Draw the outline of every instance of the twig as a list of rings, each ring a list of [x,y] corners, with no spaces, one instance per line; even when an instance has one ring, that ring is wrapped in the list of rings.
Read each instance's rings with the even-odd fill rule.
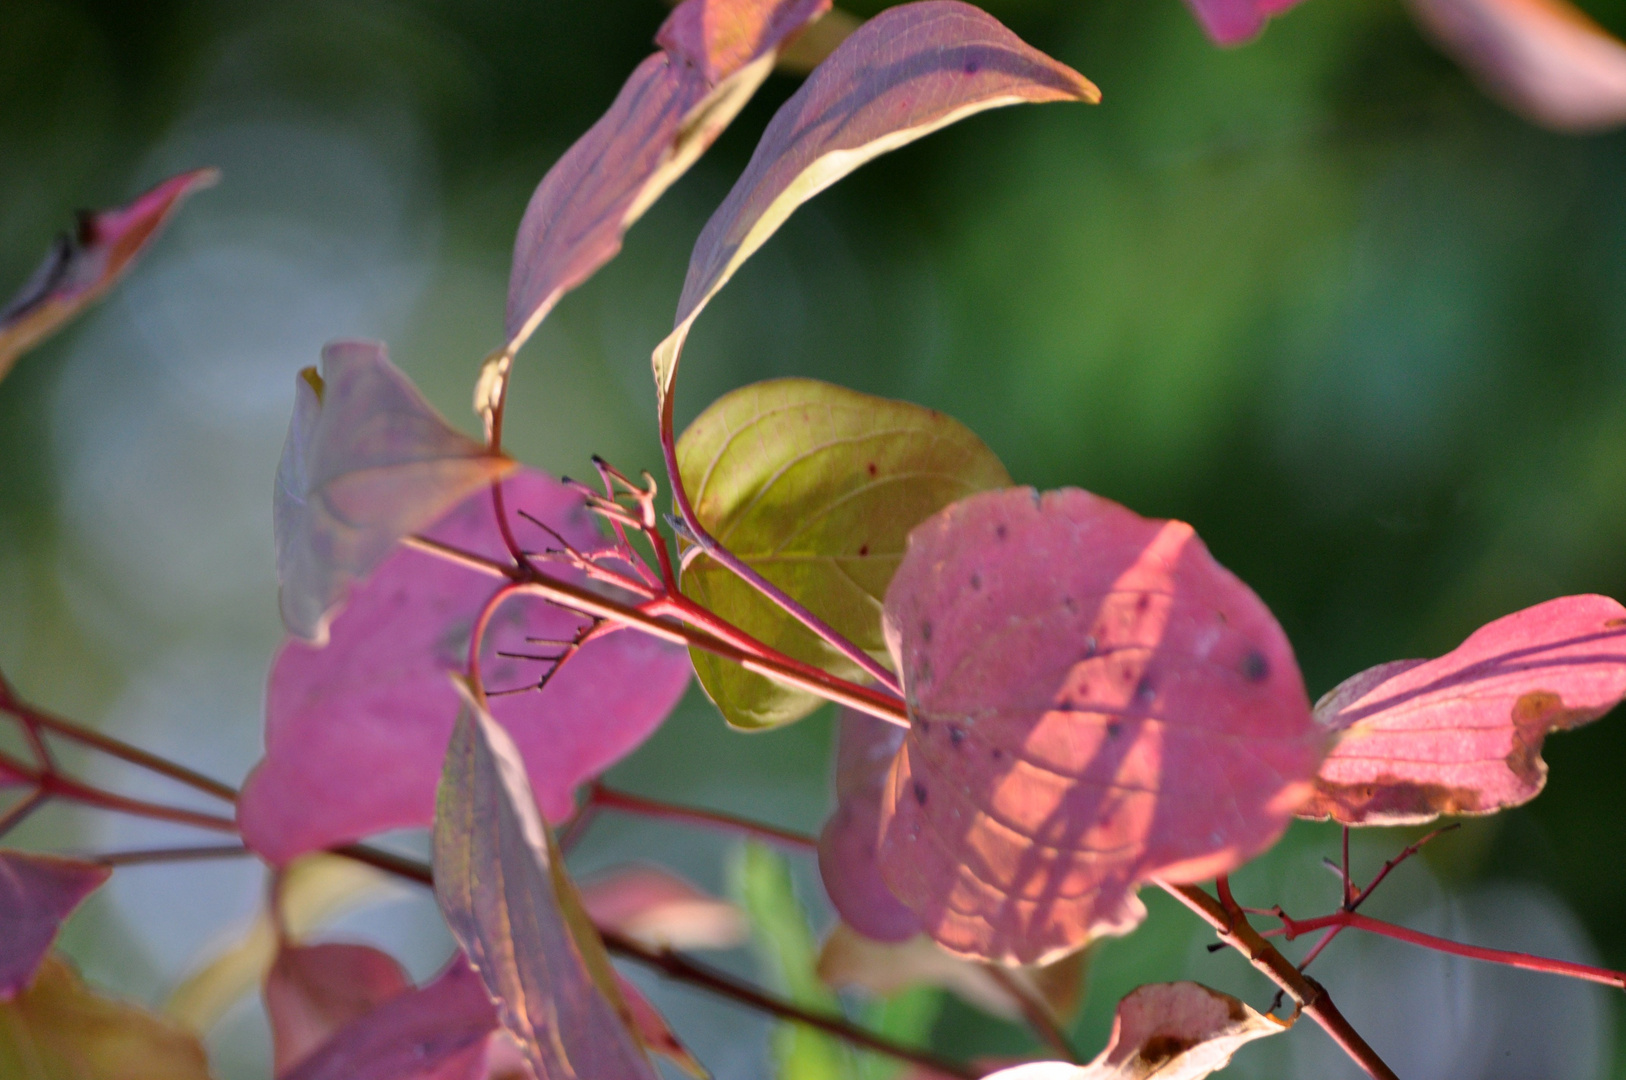
[[[4,836],[22,823],[49,800],[49,794],[37,787],[33,791],[0,814],[0,837]]]
[[[803,851],[816,849],[817,841],[815,837],[718,811],[675,805],[614,790],[594,781],[589,790],[587,806],[618,810],[660,819],[686,822],[706,827],[755,836],[785,847]]]
[[[183,847],[124,851],[87,856],[87,861],[113,866],[122,866],[235,858],[251,855],[250,851],[241,845],[219,845],[215,846]]]

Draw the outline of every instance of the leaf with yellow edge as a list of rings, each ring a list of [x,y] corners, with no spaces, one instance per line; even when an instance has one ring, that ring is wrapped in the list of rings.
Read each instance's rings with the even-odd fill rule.
[[[695,319],[736,270],[805,202],[868,161],[979,111],[1023,102],[1098,101],[1099,91],[1077,72],[1022,42],[990,15],[958,0],[926,0],[887,9],[858,28],[821,64],[772,119],[744,173],[704,229],[693,252],[673,331],[655,350],[653,363],[663,425],[670,424],[670,395],[683,343]]]
[[[719,398],[685,432],[677,447],[680,470],[700,523],[724,546],[851,641],[883,661],[887,655],[881,627],[881,603],[912,528],[946,506],[976,492],[1011,484],[1004,466],[974,433],[949,416],[917,405],[875,397],[809,379],[790,378],[753,384]],[[865,678],[856,665],[710,557],[700,555],[683,570],[682,589],[692,599],[775,649],[850,679]],[[701,683],[732,725],[748,728],[776,727],[803,717],[823,703],[817,696],[788,688],[700,650],[690,650]]]
[[[65,961],[54,955],[45,960],[29,990],[0,1006],[0,1077],[34,1080],[209,1080],[205,1051],[196,1037],[147,1012],[94,994]]]

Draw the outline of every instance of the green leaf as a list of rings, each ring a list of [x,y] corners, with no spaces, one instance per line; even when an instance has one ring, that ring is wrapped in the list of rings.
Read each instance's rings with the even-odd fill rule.
[[[677,447],[679,468],[701,524],[721,543],[839,632],[885,663],[887,658],[880,617],[885,590],[902,556],[909,530],[942,508],[975,492],[1011,485],[1005,467],[967,427],[936,411],[807,379],[779,379],[743,387],[716,401],[687,429]],[[713,560],[701,555],[683,572],[682,589],[687,596],[776,649],[847,678],[863,678],[858,667]],[[800,719],[822,703],[816,696],[787,688],[704,652],[691,652],[702,685],[732,725],[749,728],[773,727]]]
[[[921,1046],[928,1046],[933,1027],[942,1008],[944,997],[942,992],[932,987],[918,986],[897,994],[874,1001],[864,1010],[864,1023],[868,1029],[900,1043]],[[859,1054],[860,1080],[893,1080],[905,1072],[904,1065],[892,1057],[873,1053]]]
[[[840,1001],[820,980],[816,971],[817,946],[804,909],[796,895],[786,860],[763,845],[747,844],[736,867],[736,891],[753,924],[754,942],[771,981],[799,1006],[839,1015]],[[859,1080],[854,1056],[848,1047],[820,1031],[798,1024],[781,1024],[774,1033],[772,1046],[777,1076],[782,1080]]]

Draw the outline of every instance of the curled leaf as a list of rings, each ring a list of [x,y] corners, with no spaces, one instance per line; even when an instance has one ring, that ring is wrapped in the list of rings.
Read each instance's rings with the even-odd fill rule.
[[[1607,597],[1584,595],[1555,599],[1493,621],[1470,635],[1456,650],[1433,660],[1394,661],[1355,675],[1323,697],[1314,710],[1318,721],[1339,737],[1316,777],[1314,796],[1300,812],[1305,817],[1334,819],[1347,824],[1406,824],[1427,822],[1442,814],[1483,814],[1522,804],[1541,792],[1548,771],[1540,752],[1547,733],[1583,725],[1605,714],[1626,696],[1626,607]]]
[[[489,408],[509,360],[564,293],[582,283],[620,250],[623,234],[661,194],[697,160],[746,103],[770,71],[778,49],[785,39],[829,8],[829,0],[686,0],[669,16],[656,39],[663,50],[649,57],[635,70],[606,114],[557,161],[533,194],[517,233],[505,320],[509,341],[500,370],[477,400],[477,408]]]
[[[340,1030],[386,1002],[412,989],[411,982],[399,964],[387,954],[368,946],[348,944],[322,944],[310,946],[283,945],[265,979],[264,1000],[272,1032],[274,1075],[281,1077]]]
[[[827,894],[846,925],[866,937],[882,942],[905,942],[921,933],[920,919],[890,892],[881,875],[878,859],[881,803],[887,778],[905,734],[902,728],[848,708],[839,712],[835,761],[836,808],[819,834],[818,865]]]
[[[976,435],[952,418],[917,405],[870,396],[814,380],[790,378],[748,385],[717,400],[690,425],[677,446],[680,472],[700,523],[722,544],[844,636],[876,656],[886,657],[880,617],[882,597],[903,552],[909,530],[943,507],[974,492],[1010,484],[1006,469]],[[723,566],[701,554],[682,573],[684,594],[775,649],[850,679],[866,678],[856,665]],[[749,728],[776,726],[799,719],[824,703],[816,695],[794,690],[696,648],[690,657],[702,685],[732,725]]]
[[[1260,1013],[1233,997],[1192,982],[1144,985],[1131,992],[1118,1005],[1108,1045],[1096,1059],[1084,1067],[1056,1062],[1025,1065],[992,1074],[987,1080],[1199,1080],[1225,1067],[1244,1044],[1286,1030],[1286,1025]]]
[[[670,871],[650,864],[617,868],[581,882],[579,890],[583,906],[595,926],[612,930],[654,948],[691,949],[721,949],[735,947],[746,940],[750,933],[744,914],[736,905],[710,895]]]
[[[26,989],[45,958],[63,922],[89,894],[107,880],[112,870],[108,866],[49,855],[0,850],[0,1002],[7,1001]]]
[[[1024,102],[1097,101],[1100,92],[1077,72],[1025,44],[990,15],[958,0],[924,0],[887,9],[854,31],[775,114],[740,180],[706,225],[694,249],[672,333],[657,347],[652,360],[663,420],[669,420],[669,399],[683,343],[701,310],[734,273],[802,204],[864,163],[979,111]]]
[[[1531,120],[1557,130],[1581,132],[1607,129],[1626,123],[1626,46],[1567,0],[1409,0],[1418,22],[1494,97]]]
[[[106,292],[156,235],[187,195],[218,182],[219,172],[213,169],[199,169],[170,178],[122,208],[81,214],[76,233],[60,237],[34,275],[0,311],[0,378],[4,377],[18,359]]]
[[[327,641],[329,621],[352,585],[368,577],[401,538],[432,523],[464,498],[509,472],[515,465],[448,425],[389,360],[381,343],[339,341],[323,348],[321,375],[308,368],[295,379],[296,405],[277,475],[273,513],[282,617],[290,632],[320,646]]]
[[[596,1080],[656,1080],[657,1073],[642,1049],[601,941],[583,911],[552,834],[538,812],[518,749],[504,729],[469,698],[453,732],[438,796],[434,835],[435,892],[448,924],[498,1006],[498,1015],[538,1077],[592,1077]]]
[[[459,702],[446,674],[465,667],[472,620],[502,580],[417,550],[397,548],[333,622],[331,643],[320,649],[290,639],[273,660],[266,700],[266,756],[246,782],[237,812],[246,843],[274,864],[390,829],[428,826],[433,819],[435,787]],[[586,622],[539,599],[515,596],[498,608],[486,635],[481,665],[493,712],[526,752],[534,789],[551,821],[573,812],[575,787],[633,750],[665,719],[688,685],[689,666],[683,649],[634,633],[614,633],[589,642],[554,669]],[[543,522],[583,552],[600,550],[604,542],[579,493],[538,472],[523,470],[502,484],[514,533],[535,548],[556,546],[557,541],[518,515],[522,512]],[[508,559],[488,494],[480,491],[426,531],[430,538],[489,559]],[[582,580],[575,571],[557,567],[558,577]]]
[[[210,1080],[203,1046],[193,1036],[136,1007],[109,1000],[93,993],[65,961],[53,955],[45,960],[31,986],[11,1001],[0,1003],[0,1076],[44,1080]]]
[[[1077,948],[1096,935],[1126,933],[1145,916],[1135,890],[1150,877],[1189,883],[1230,871],[1272,845],[1306,797],[1328,739],[1311,717],[1300,674],[1285,635],[1259,597],[1217,563],[1186,523],[1149,520],[1084,491],[1011,489],[965,499],[918,527],[886,597],[886,633],[902,678],[912,724],[884,790],[880,866],[890,890],[916,913],[932,937],[956,954],[1033,964]]]
[[[1222,45],[1232,45],[1244,42],[1258,35],[1269,19],[1295,6],[1301,0],[1186,0],[1211,39]]]

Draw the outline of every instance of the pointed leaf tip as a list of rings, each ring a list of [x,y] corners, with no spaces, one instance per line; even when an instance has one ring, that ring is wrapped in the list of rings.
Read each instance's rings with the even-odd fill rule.
[[[64,922],[79,904],[111,875],[111,867],[61,857],[17,851],[0,851],[0,974],[0,1002],[9,1000],[29,986]]]
[[[656,949],[727,949],[743,943],[750,934],[745,915],[736,905],[708,894],[672,872],[655,865],[622,866],[596,875],[580,884],[582,905],[595,926],[614,931]]]
[[[1229,46],[1249,41],[1261,33],[1269,19],[1297,5],[1302,0],[1187,0],[1198,20],[1210,37],[1218,44]]]
[[[1032,964],[1076,948],[1095,935],[1126,933],[1144,917],[1135,889],[1152,876],[1186,883],[1228,872],[1274,843],[1308,794],[1328,737],[1313,721],[1293,653],[1279,625],[1253,591],[1217,563],[1185,523],[1149,520],[1085,491],[1010,489],[963,499],[916,529],[885,601],[887,637],[903,681],[912,724],[883,794],[880,867],[890,890],[918,915],[930,935],[954,953]]]
[[[1543,789],[1548,771],[1540,753],[1546,734],[1592,722],[1626,698],[1626,607],[1608,597],[1584,595],[1555,599],[1493,621],[1470,635],[1456,650],[1433,660],[1406,660],[1380,665],[1347,680],[1316,703],[1316,717],[1339,738],[1316,777],[1314,796],[1300,813],[1307,818],[1333,818],[1345,824],[1417,824],[1445,814],[1485,814],[1527,802]]]

